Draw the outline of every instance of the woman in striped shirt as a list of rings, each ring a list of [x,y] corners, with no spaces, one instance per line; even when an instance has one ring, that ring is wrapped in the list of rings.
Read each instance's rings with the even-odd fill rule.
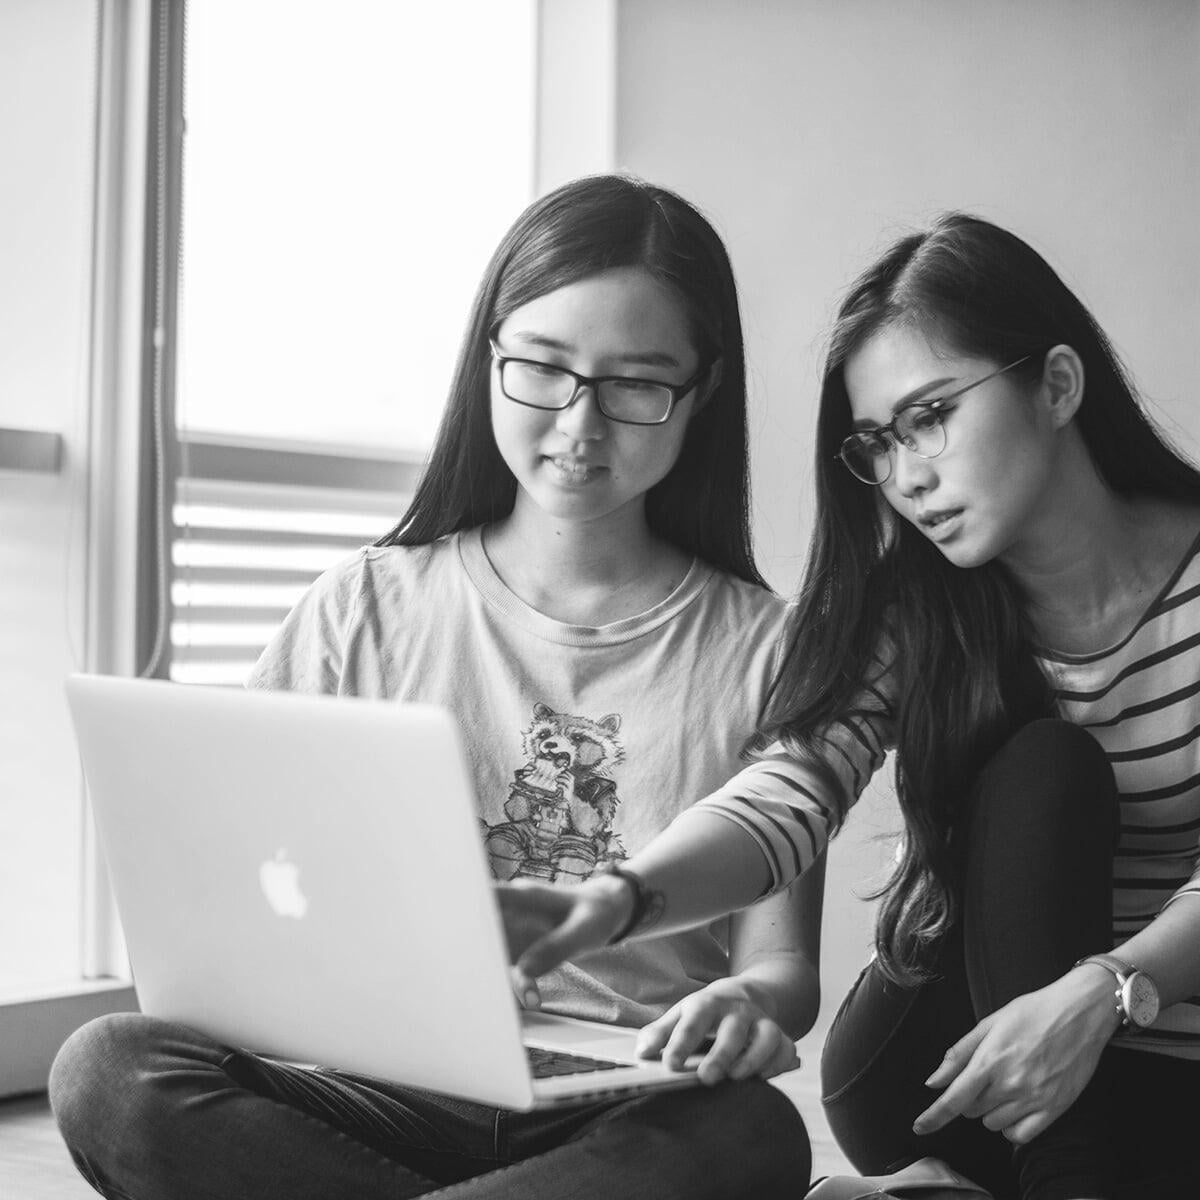
[[[824,374],[817,438],[818,524],[768,733],[747,769],[689,811],[629,864],[642,886],[612,879],[568,893],[530,887],[501,894],[520,970],[530,975],[613,936],[669,931],[785,887],[810,865],[892,747],[905,830],[900,861],[880,903],[876,954],[842,1005],[824,1052],[823,1081],[830,1123],[854,1165],[873,1174],[934,1154],[1003,1196],[1034,1200],[1200,1195],[1200,1155],[1191,1115],[1200,1070],[1200,473],[1171,448],[1143,413],[1117,356],[1089,313],[1038,254],[1011,233],[965,214],[948,214],[927,232],[901,239],[854,283],[839,313]]]

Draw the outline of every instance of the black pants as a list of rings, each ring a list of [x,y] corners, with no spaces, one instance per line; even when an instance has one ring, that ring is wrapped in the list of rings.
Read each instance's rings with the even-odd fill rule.
[[[1200,1063],[1114,1045],[1105,1051],[1095,1077],[1069,1111],[1027,1146],[1016,1148],[977,1120],[960,1117],[935,1134],[917,1136],[911,1123],[939,1094],[923,1085],[950,1046],[987,1014],[1063,975],[1080,956],[1111,949],[1112,863],[1119,821],[1116,790],[1108,760],[1091,736],[1064,721],[1035,721],[1017,734],[984,768],[969,803],[964,894],[959,927],[944,940],[935,980],[905,989],[887,981],[874,962],[865,969],[841,1007],[826,1043],[822,1064],[824,1104],[831,1128],[847,1157],[864,1174],[886,1173],[926,1155],[938,1156],[1001,1197],[1042,1200],[1090,1197],[1181,1199],[1200,1197]]]
[[[811,1160],[807,1134],[797,1110],[780,1090],[758,1079],[658,1092],[546,1112],[520,1113],[462,1101],[358,1074],[301,1067],[234,1050],[184,1026],[139,1014],[113,1014],[82,1026],[60,1050],[50,1076],[50,1096],[61,1133],[82,1176],[108,1200],[405,1200],[436,1195],[444,1200],[790,1200],[808,1187]]]

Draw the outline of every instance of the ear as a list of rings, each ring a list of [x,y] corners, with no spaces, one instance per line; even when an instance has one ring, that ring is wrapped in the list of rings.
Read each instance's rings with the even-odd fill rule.
[[[706,377],[696,388],[693,414],[698,412],[707,405],[719,387],[723,377],[723,359],[717,358],[707,372]]]
[[[1083,363],[1075,350],[1068,345],[1061,344],[1053,347],[1046,353],[1044,361],[1042,387],[1049,406],[1048,410],[1055,428],[1063,428],[1073,419],[1083,400],[1085,384],[1085,373]]]

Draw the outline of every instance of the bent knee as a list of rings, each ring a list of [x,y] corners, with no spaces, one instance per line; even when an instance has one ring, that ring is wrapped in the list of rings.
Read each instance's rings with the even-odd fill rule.
[[[760,1080],[749,1080],[738,1099],[740,1105],[746,1105],[747,1118],[761,1131],[762,1140],[774,1149],[774,1165],[769,1178],[762,1181],[762,1188],[755,1195],[776,1194],[768,1189],[774,1187],[779,1195],[794,1196],[797,1180],[807,1189],[812,1169],[812,1151],[808,1130],[798,1107],[787,1093],[771,1082]]]
[[[140,1070],[139,1063],[152,1054],[160,1022],[137,1013],[117,1013],[99,1017],[78,1028],[60,1048],[51,1067],[49,1082],[49,1096],[52,1109],[65,1138],[70,1142],[73,1134],[97,1114],[109,1107],[113,1098],[123,1095]]]
[[[99,1145],[118,1131],[124,1133],[141,1122],[137,1114],[154,1108],[154,1083],[182,1064],[193,1068],[208,1063],[215,1067],[226,1052],[201,1034],[178,1025],[138,1013],[117,1013],[99,1017],[79,1028],[62,1045],[52,1065],[49,1080],[49,1093],[52,1110],[65,1141],[73,1148],[82,1144]]]
[[[1017,731],[997,753],[993,761],[1016,761],[1017,767],[1035,768],[1038,779],[1049,779],[1056,784],[1078,779],[1081,772],[1092,785],[1111,780],[1111,768],[1104,750],[1092,735],[1076,724],[1059,718],[1043,718],[1029,723]]]
[[[739,1157],[735,1180],[737,1188],[724,1193],[752,1195],[760,1199],[801,1196],[811,1180],[812,1154],[808,1131],[798,1108],[788,1094],[772,1082],[753,1078],[708,1089],[691,1089],[698,1100],[706,1094],[714,1104],[714,1143],[721,1143],[718,1125],[725,1137],[736,1136],[738,1145],[746,1152]]]
[[[1117,792],[1112,767],[1102,746],[1085,730],[1065,720],[1049,718],[1033,721],[1016,732],[985,766],[979,784],[988,794],[988,807],[994,812],[999,808],[1022,820],[1033,815],[1039,824],[1060,822],[1069,828],[1087,827],[1107,833],[1106,815],[1110,819],[1115,840],[1118,809]]]

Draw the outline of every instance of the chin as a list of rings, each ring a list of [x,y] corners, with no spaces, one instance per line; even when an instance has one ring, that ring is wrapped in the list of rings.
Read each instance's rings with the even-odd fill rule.
[[[986,547],[982,547],[975,543],[965,543],[963,544],[953,544],[936,547],[953,566],[963,569],[973,568],[982,566],[996,559],[996,554]]]

